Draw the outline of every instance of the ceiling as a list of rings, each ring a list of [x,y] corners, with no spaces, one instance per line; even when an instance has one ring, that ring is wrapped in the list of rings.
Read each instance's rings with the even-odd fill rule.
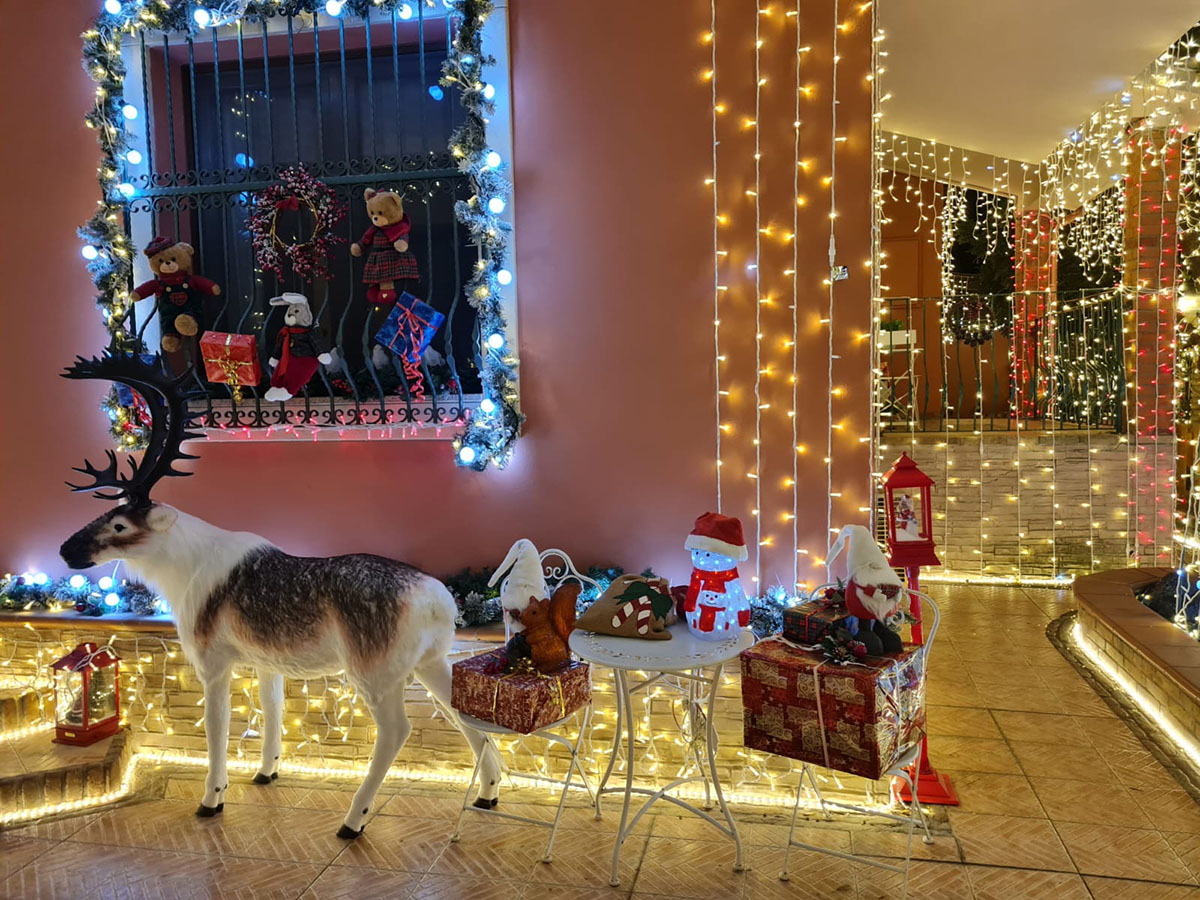
[[[883,108],[886,130],[1009,158],[1037,163],[1085,119],[1200,19],[1200,5],[1192,0],[888,0],[879,0],[879,26],[886,32],[883,89],[893,95]]]

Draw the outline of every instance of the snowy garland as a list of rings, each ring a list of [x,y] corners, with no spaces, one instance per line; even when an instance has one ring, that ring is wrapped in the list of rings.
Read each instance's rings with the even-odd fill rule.
[[[293,273],[308,282],[332,277],[328,264],[330,252],[345,239],[333,233],[333,227],[345,217],[346,209],[330,188],[301,167],[291,167],[280,173],[276,182],[253,196],[253,210],[247,220],[247,228],[250,234],[258,265],[265,272],[272,272],[282,279],[285,275],[285,261]],[[311,236],[305,241],[293,243],[285,241],[277,234],[277,220],[280,212],[305,210],[313,219]]]
[[[495,59],[483,51],[482,28],[494,9],[492,0],[453,0],[453,11],[461,21],[442,71],[441,86],[459,88],[467,119],[451,136],[450,149],[460,171],[469,176],[472,195],[456,204],[456,214],[478,246],[480,255],[473,276],[466,286],[466,298],[477,311],[476,333],[483,398],[480,408],[453,442],[457,464],[482,471],[490,462],[501,468],[506,465],[524,418],[517,406],[516,373],[517,361],[505,338],[505,322],[502,310],[500,274],[503,270],[511,226],[501,219],[511,190],[502,166],[498,166],[487,141],[486,124],[494,109],[494,90],[482,78],[483,69],[495,65]]]
[[[450,13],[459,23],[441,77],[442,87],[459,87],[467,121],[451,136],[450,149],[460,171],[469,177],[473,196],[456,204],[456,214],[479,249],[479,257],[465,297],[477,311],[476,335],[483,395],[480,408],[453,442],[456,463],[482,471],[490,461],[500,467],[506,464],[524,418],[517,407],[515,352],[508,345],[500,295],[510,225],[501,219],[511,191],[501,167],[493,165],[486,132],[487,117],[494,113],[494,88],[482,79],[484,68],[495,65],[495,58],[483,54],[482,28],[494,9],[492,0],[449,0]],[[326,0],[222,0],[205,3],[183,0],[108,0],[92,27],[83,34],[83,66],[96,83],[95,102],[84,121],[96,132],[102,153],[98,173],[102,195],[95,213],[79,230],[88,270],[98,291],[96,301],[114,350],[136,353],[145,349],[137,335],[125,327],[133,305],[131,294],[134,253],[125,232],[130,203],[138,195],[125,180],[126,154],[131,148],[126,127],[124,88],[126,69],[121,53],[122,40],[148,30],[198,35],[208,27],[285,16],[330,14]],[[121,404],[113,392],[103,406],[113,425],[113,435],[121,449],[136,450],[145,447],[138,428],[124,426],[137,412],[131,408],[118,412]],[[338,5],[338,14],[361,17],[395,12],[405,0],[346,0]]]

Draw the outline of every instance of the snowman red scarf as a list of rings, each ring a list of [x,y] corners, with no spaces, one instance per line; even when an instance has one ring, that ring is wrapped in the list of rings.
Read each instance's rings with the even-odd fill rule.
[[[727,583],[738,578],[737,567],[720,571],[706,571],[694,567],[684,605],[685,612],[695,611],[700,593],[706,591],[720,595],[725,593]]]

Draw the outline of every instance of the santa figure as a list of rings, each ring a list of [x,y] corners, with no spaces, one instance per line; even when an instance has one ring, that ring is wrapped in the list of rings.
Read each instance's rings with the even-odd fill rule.
[[[850,632],[866,645],[870,655],[879,655],[884,652],[900,652],[903,648],[901,636],[887,625],[887,621],[897,616],[907,597],[906,589],[868,529],[860,525],[849,525],[843,527],[829,554],[827,563],[830,577],[836,577],[845,584],[846,609],[854,617],[848,623]],[[845,551],[844,559],[838,559]]]
[[[913,498],[908,494],[901,494],[897,499],[896,526],[896,541],[912,541],[921,540],[920,525],[916,517]]]
[[[685,548],[691,551],[693,570],[683,606],[683,612],[690,631],[698,637],[707,640],[720,640],[750,624],[750,605],[739,580],[736,564],[748,558],[740,519],[709,512],[699,517],[685,542]]]

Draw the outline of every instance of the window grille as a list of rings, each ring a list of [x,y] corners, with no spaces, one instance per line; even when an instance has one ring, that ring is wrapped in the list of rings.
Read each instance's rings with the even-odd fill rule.
[[[197,340],[185,340],[182,349],[163,358],[205,392],[198,422],[212,438],[453,437],[470,417],[496,410],[483,375],[487,353],[511,354],[511,334],[481,333],[478,303],[468,302],[466,288],[482,267],[480,245],[455,209],[474,200],[479,187],[449,147],[467,117],[457,86],[441,84],[443,64],[453,52],[460,25],[451,0],[363,3],[279,3],[274,14],[254,14],[254,0],[233,10],[196,6],[193,28],[122,28],[118,53],[125,69],[120,109],[121,149],[112,176],[122,207],[121,232],[93,266],[100,287],[105,252],[128,260],[108,314],[116,345],[153,353],[160,346],[156,297],[121,303],[122,292],[153,277],[142,250],[158,234],[195,247],[195,272],[219,284],[221,293],[204,299],[203,330],[255,335],[263,380],[240,390],[206,380]],[[366,187],[400,192],[413,227],[408,240],[420,273],[412,293],[446,317],[413,372],[372,340],[391,307],[370,305],[362,279],[364,257],[351,257],[350,248],[370,225],[362,192]],[[328,257],[328,277],[307,281],[285,265],[283,276],[259,267],[246,224],[260,193],[297,165],[329,187],[346,211],[332,231],[341,241]],[[300,394],[283,403],[265,401],[271,355],[284,312],[268,300],[288,291],[306,294],[318,329],[332,348],[333,363],[321,366]],[[277,210],[275,221],[280,240],[302,242],[311,237],[311,221],[303,207]],[[507,149],[508,120],[488,120],[490,146]],[[136,429],[136,406],[116,396],[107,406]],[[153,9],[162,0],[119,0],[122,16]],[[491,70],[488,79],[507,83],[507,72]],[[514,304],[511,286],[503,298],[509,314]]]

